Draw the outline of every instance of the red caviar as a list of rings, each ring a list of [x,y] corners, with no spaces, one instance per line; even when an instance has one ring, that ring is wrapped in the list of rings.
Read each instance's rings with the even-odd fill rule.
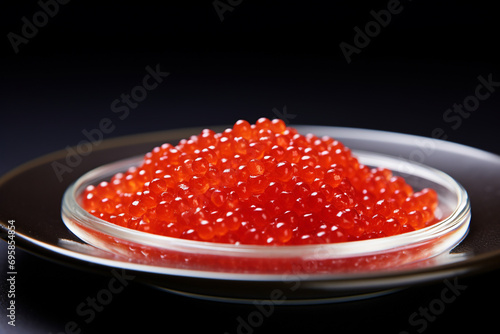
[[[329,137],[317,137],[311,134],[302,135],[279,119],[260,118],[254,125],[242,119],[221,133],[206,129],[196,136],[181,140],[176,146],[166,143],[146,154],[141,165],[113,176],[110,181],[87,187],[82,195],[81,204],[91,214],[117,225],[146,232],[185,239],[237,244],[286,245],[332,243],[385,237],[421,229],[436,222],[434,212],[438,203],[437,192],[427,188],[416,192],[399,176],[394,176],[390,170],[382,168],[370,168],[361,164],[341,142]]]

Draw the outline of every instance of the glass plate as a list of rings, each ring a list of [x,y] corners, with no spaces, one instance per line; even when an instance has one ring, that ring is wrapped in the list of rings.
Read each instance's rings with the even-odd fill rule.
[[[454,242],[444,246],[440,255],[393,268],[340,272],[292,271],[288,274],[223,272],[167,267],[131,261],[125,256],[100,249],[83,242],[68,229],[61,218],[61,204],[65,191],[84,174],[98,167],[124,159],[140,155],[165,142],[176,143],[181,139],[200,132],[202,128],[178,129],[105,140],[94,146],[91,153],[72,160],[67,150],[55,152],[20,166],[0,178],[0,228],[7,229],[9,219],[16,219],[16,245],[46,258],[83,269],[108,273],[113,268],[123,268],[138,280],[190,296],[205,296],[212,299],[239,301],[250,301],[256,299],[268,299],[276,292],[282,292],[289,303],[312,303],[348,300],[373,296],[417,284],[440,280],[458,275],[473,274],[495,269],[500,265],[500,156],[483,151],[449,142],[404,134],[362,129],[320,126],[294,126],[302,133],[313,133],[319,136],[326,135],[336,138],[355,151],[363,151],[397,160],[401,158],[439,170],[447,174],[466,189],[472,209],[472,215],[467,236],[455,249],[447,250],[459,239],[458,234]],[[69,168],[59,179],[54,168],[58,164]],[[226,127],[214,127],[214,131],[221,131]],[[402,173],[413,174],[408,169]]]
[[[88,213],[79,204],[79,198],[88,185],[96,185],[119,172],[125,172],[131,167],[140,166],[143,156],[122,160],[99,167],[85,174],[72,184],[64,194],[62,208],[62,218],[68,228],[82,240],[96,247],[124,256],[128,261],[152,266],[151,271],[169,274],[171,268],[178,272],[186,271],[184,275],[221,279],[242,276],[246,279],[258,280],[265,279],[278,279],[286,274],[308,274],[312,276],[326,274],[340,274],[387,269],[399,269],[403,266],[409,266],[424,260],[428,260],[456,246],[467,233],[470,219],[470,204],[465,189],[450,176],[435,169],[403,159],[368,152],[352,151],[360,162],[370,167],[383,167],[392,170],[395,175],[403,176],[415,191],[428,187],[438,192],[439,204],[435,214],[440,221],[428,227],[408,233],[376,239],[327,244],[289,246],[236,245],[188,240],[157,235],[126,228],[107,222]]]

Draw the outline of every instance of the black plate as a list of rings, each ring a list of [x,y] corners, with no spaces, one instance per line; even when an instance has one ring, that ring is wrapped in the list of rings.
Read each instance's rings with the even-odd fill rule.
[[[83,145],[73,148],[73,156],[68,150],[58,151],[18,167],[0,179],[0,226],[7,228],[8,220],[15,220],[17,245],[38,255],[86,270],[106,270],[110,267],[129,269],[140,280],[176,292],[191,296],[204,296],[208,298],[237,301],[268,299],[271,291],[287,291],[287,301],[295,303],[306,303],[369,297],[418,283],[428,282],[463,274],[472,274],[496,268],[500,265],[500,178],[500,156],[465,146],[433,139],[402,134],[362,129],[313,126],[295,126],[302,133],[313,133],[319,136],[328,135],[339,140],[352,149],[375,152],[416,161],[444,171],[461,183],[468,192],[472,207],[472,217],[469,234],[463,242],[452,251],[452,255],[426,265],[411,269],[380,271],[358,275],[325,275],[321,277],[284,277],[279,280],[225,280],[195,277],[183,274],[178,275],[153,273],[118,257],[83,243],[67,229],[61,219],[61,201],[63,193],[70,184],[87,171],[104,164],[150,151],[153,147],[166,142],[176,143],[180,139],[199,133],[201,129],[184,129],[124,137],[104,141],[95,146]],[[222,127],[213,130],[221,131]]]

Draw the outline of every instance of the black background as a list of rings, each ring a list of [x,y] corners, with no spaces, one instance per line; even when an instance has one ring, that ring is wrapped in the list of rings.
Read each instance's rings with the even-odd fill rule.
[[[436,128],[441,128],[449,140],[500,154],[497,114],[500,104],[500,92],[496,91],[454,129],[443,117],[447,109],[474,94],[479,75],[500,82],[498,42],[499,19],[491,1],[401,1],[401,10],[348,64],[339,46],[341,42],[354,44],[355,27],[364,28],[373,18],[369,11],[386,9],[388,1],[359,2],[355,1],[244,1],[225,12],[221,21],[212,1],[138,2],[134,3],[73,0],[62,6],[16,53],[8,37],[9,33],[22,35],[23,17],[33,23],[33,15],[42,10],[36,1],[7,1],[0,5],[1,48],[0,71],[0,174],[38,156],[85,141],[84,130],[96,129],[103,118],[112,119],[115,128],[103,138],[183,127],[231,124],[240,119],[254,121],[262,116],[272,118],[286,106],[290,124],[314,124],[368,128],[415,134],[430,137]],[[245,316],[255,308],[199,301],[159,292],[134,282],[91,323],[82,327],[85,333],[93,333],[112,323],[117,331],[160,326],[166,331],[179,324],[192,331],[235,333],[238,315]],[[24,333],[62,332],[66,322],[76,317],[74,309],[83,300],[105,287],[109,278],[63,267],[22,252],[17,262],[24,272],[19,278],[19,327],[11,328],[0,318],[0,330]],[[438,297],[444,285],[439,283],[425,288],[418,287],[372,301],[338,305],[280,308],[254,333],[282,330],[290,331],[337,332],[376,330],[385,328],[387,332],[416,331],[408,322],[408,316]],[[496,284],[497,272],[473,278],[462,278],[468,289],[434,321],[430,322],[425,332],[474,325],[492,325],[494,312],[486,305],[500,295]],[[169,74],[124,120],[110,108],[113,101],[142,83],[146,66],[155,67]]]

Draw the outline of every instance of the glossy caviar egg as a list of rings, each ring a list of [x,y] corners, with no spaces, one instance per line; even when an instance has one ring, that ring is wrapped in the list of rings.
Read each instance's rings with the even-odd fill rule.
[[[382,168],[370,168],[361,164],[348,148],[334,138],[300,134],[293,128],[287,127],[282,120],[261,118],[254,125],[242,119],[221,133],[206,129],[198,135],[182,140],[176,145],[166,143],[147,152],[141,165],[115,175],[109,181],[86,187],[79,202],[91,214],[115,224],[145,232],[186,239],[223,243],[271,245],[293,245],[342,242],[386,237],[417,230],[438,222],[433,213],[439,203],[437,193],[432,189],[413,190],[402,177],[393,175],[390,170]]]

